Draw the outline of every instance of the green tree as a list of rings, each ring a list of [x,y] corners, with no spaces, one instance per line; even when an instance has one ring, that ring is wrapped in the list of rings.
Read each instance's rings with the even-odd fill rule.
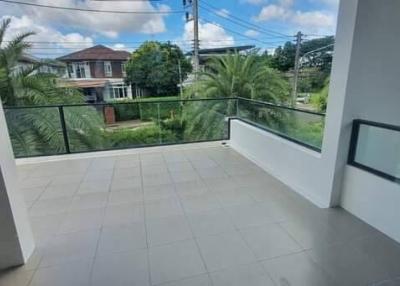
[[[170,43],[162,43],[153,41],[143,43],[140,48],[133,52],[131,57],[126,66],[127,76],[127,82],[133,85],[143,89],[150,93],[151,96],[168,96],[175,95],[179,92],[178,85],[180,83],[179,66],[180,64],[182,80],[186,80],[188,74],[192,69],[190,62],[184,57],[183,53],[179,47]]]
[[[304,56],[306,64],[303,64],[308,67],[318,67],[321,71],[325,71],[329,73],[331,68],[332,60],[333,45],[335,40],[333,36],[329,36],[327,37],[319,38],[311,40],[305,41],[302,43],[300,51],[300,56]],[[290,70],[294,68],[295,61],[296,45],[291,42],[286,42],[283,47],[278,47],[275,52],[271,59],[271,67],[279,70],[285,72]],[[321,50],[310,54],[310,52],[321,48],[325,48]]]
[[[207,71],[200,74],[200,82],[186,91],[188,97],[212,98],[239,97],[277,103],[284,103],[290,98],[290,84],[283,78],[279,72],[268,67],[263,57],[256,54],[242,55],[236,53],[221,57],[216,57],[210,60],[207,66]],[[212,101],[188,103],[184,106],[183,113],[183,119],[185,122],[185,138],[190,138],[191,140],[222,139],[226,126],[225,117],[236,114],[236,100],[228,100],[222,99]]]
[[[210,60],[207,67],[208,71],[201,73],[201,79],[197,90],[201,91],[200,96],[209,98],[228,97],[241,97],[279,103],[285,102],[290,97],[290,85],[282,75],[277,71],[268,67],[261,57],[255,54],[245,55],[241,55],[236,53],[221,57],[216,57]]]
[[[327,106],[328,97],[329,91],[329,86],[330,82],[329,79],[327,79],[324,86],[320,91],[320,92],[314,95],[311,99],[312,104],[316,107],[319,112],[326,112]]]
[[[6,110],[6,117],[14,152],[17,156],[24,156],[40,154],[52,154],[65,151],[64,143],[61,130],[60,115],[57,108],[34,108],[35,105],[59,104],[68,103],[84,103],[82,94],[78,90],[61,88],[57,86],[57,79],[53,75],[37,73],[41,65],[40,63],[28,68],[19,69],[19,61],[30,46],[25,40],[34,33],[25,33],[15,36],[9,43],[4,43],[4,38],[11,19],[5,19],[0,26],[0,100],[7,106],[32,106],[32,108]],[[94,108],[87,108],[83,114],[78,107],[70,107],[65,110],[65,118],[71,141],[71,148],[89,148],[93,146],[102,144],[102,131],[103,121]]]

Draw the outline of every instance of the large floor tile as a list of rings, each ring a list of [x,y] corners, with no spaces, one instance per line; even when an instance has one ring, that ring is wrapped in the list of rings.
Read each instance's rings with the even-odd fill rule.
[[[242,233],[243,237],[258,259],[267,259],[301,251],[302,249],[279,225],[275,224],[268,224],[263,226],[257,227],[253,227],[246,229],[242,229],[240,232]]]
[[[143,186],[146,187],[158,186],[163,185],[172,184],[173,182],[171,177],[168,172],[163,174],[153,174],[143,175]]]
[[[389,275],[386,266],[378,263],[366,253],[362,251],[362,249],[359,245],[349,242],[342,244],[324,247],[316,247],[308,251],[312,259],[317,263],[328,273],[333,277],[337,277],[337,278],[341,285],[366,285],[378,282],[389,278]]]
[[[235,231],[235,228],[230,218],[226,212],[221,209],[216,209],[218,210],[213,210],[206,212],[190,214],[188,215],[188,219],[191,225],[192,229],[196,237],[216,234]]]
[[[106,207],[107,202],[108,198],[108,193],[91,193],[89,194],[78,195],[74,197],[73,196],[71,203],[69,207],[69,211],[89,210],[92,209],[102,208]]]
[[[103,208],[97,208],[95,209],[73,211],[69,212],[60,227],[59,233],[70,233],[72,232],[100,229],[102,225],[105,209]]]
[[[15,269],[4,270],[0,272],[0,286],[28,286],[31,280],[34,273],[34,271],[33,270],[29,271],[22,271],[17,268]]]
[[[132,252],[127,252],[108,254],[104,256],[100,256],[96,257],[93,267],[93,271],[91,281],[91,286],[111,286],[109,285],[118,286],[144,286],[149,285],[149,273],[147,257],[147,250],[140,250]]]
[[[189,241],[178,242],[162,246],[151,248],[149,250],[149,254],[151,270],[151,280],[152,284],[159,284],[172,281],[177,281],[207,272],[205,268],[196,244],[194,240],[187,240]]]
[[[145,187],[143,192],[144,194],[144,200],[147,201],[164,200],[162,199],[176,198],[176,196],[175,189],[173,184],[165,184],[167,185],[163,185],[155,186]]]
[[[97,255],[106,255],[107,253],[114,252],[130,251],[138,249],[143,249],[147,247],[146,238],[146,234],[145,227],[143,223],[133,223],[135,224],[110,227],[104,227],[102,230],[97,251]]]
[[[311,248],[327,246],[331,244],[339,243],[340,242],[333,231],[329,229],[329,227],[320,223],[315,222],[308,220],[301,219],[297,220],[293,220],[288,222],[281,223],[281,226],[305,249],[311,249]]]
[[[49,186],[45,189],[45,190],[41,195],[39,199],[41,200],[52,199],[62,198],[67,197],[71,197],[75,195],[78,189],[79,185],[79,183],[71,183],[69,184]]]
[[[183,210],[177,198],[171,197],[172,198],[150,201],[146,201],[145,204],[145,208],[146,218],[147,220],[165,218],[170,216],[174,216],[183,215]]]
[[[144,222],[144,209],[143,204],[137,203],[132,204],[110,205],[106,208],[103,223],[104,226],[108,226],[127,225],[138,222]]]
[[[45,190],[46,187],[37,187],[33,188],[25,188],[21,189],[22,195],[23,193],[24,199],[27,203],[28,202],[36,201],[42,194]]]
[[[143,202],[144,196],[143,197],[143,192],[141,188],[138,188],[134,190],[122,191],[114,191],[109,193],[108,201],[108,205],[118,205],[123,204],[138,203]]]
[[[242,285],[251,286],[273,286],[275,285],[267,273],[264,269],[260,263],[254,263],[256,264],[251,264],[227,269],[211,273],[211,276],[214,286],[244,286]]]
[[[97,193],[106,193],[110,191],[110,185],[111,181],[110,180],[98,179],[100,180],[87,181],[83,181],[80,185],[78,190],[78,194]]]
[[[232,189],[234,190],[227,190],[215,192],[217,198],[222,207],[230,207],[242,205],[246,205],[251,204],[255,202],[250,196],[243,191],[240,191],[236,189]]]
[[[184,216],[169,216],[169,217],[158,219],[147,219],[146,221],[149,247],[151,247],[163,244],[190,239],[193,237],[189,224]]]
[[[100,231],[87,231],[83,232],[78,232],[60,235],[54,237],[50,240],[39,250],[43,252],[43,257],[40,263],[39,267],[44,267],[67,263],[74,261],[79,261],[83,259],[92,259],[95,255],[97,244],[99,239]]]
[[[82,261],[61,265],[54,266],[38,269],[35,273],[29,286],[72,286],[70,285],[79,286],[88,286],[90,279],[90,273],[92,265],[92,260]]]
[[[237,228],[242,228],[252,226],[256,226],[265,224],[275,222],[275,218],[272,218],[268,210],[263,208],[258,204],[249,204],[245,205],[237,206],[226,208],[224,208]]]
[[[277,285],[288,286],[333,286],[344,285],[342,284],[338,284],[333,281],[331,277],[326,274],[321,267],[316,264],[308,257],[306,253],[302,252],[302,253],[295,254],[281,257],[270,260],[266,260],[263,264],[265,268]],[[352,284],[355,285],[362,285],[360,284]]]
[[[229,233],[225,233],[221,235],[215,235],[197,238],[200,249],[208,270],[210,271],[214,271],[238,265],[254,263],[256,258],[238,232],[231,232]]]
[[[142,183],[140,177],[136,177],[132,178],[115,178],[112,180],[110,188],[111,192],[118,191],[134,191],[142,187]]]
[[[68,208],[71,201],[71,198],[56,198],[58,199],[53,199],[38,201],[35,202],[29,211],[29,215],[33,217],[34,216],[42,216],[58,214],[65,213]]]
[[[204,274],[190,278],[184,279],[178,281],[170,282],[159,284],[156,286],[212,286],[211,281],[208,274]]]
[[[185,195],[185,196],[181,198],[182,203],[186,213],[192,213],[207,212],[213,210],[218,209],[222,207],[219,202],[215,194],[213,193],[207,192],[207,193],[191,196],[193,195]]]

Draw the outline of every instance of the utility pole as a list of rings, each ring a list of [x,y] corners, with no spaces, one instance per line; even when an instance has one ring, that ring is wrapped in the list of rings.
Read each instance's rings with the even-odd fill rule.
[[[300,51],[303,34],[299,31],[296,35],[296,50],[295,59],[294,76],[293,80],[292,97],[292,101],[291,103],[292,107],[296,107],[297,99],[298,81],[299,77],[300,57]]]
[[[193,22],[193,31],[194,35],[193,40],[193,53],[192,58],[194,69],[195,78],[197,81],[198,74],[200,70],[199,55],[199,6],[198,1],[200,0],[183,0],[183,5],[186,10],[189,6],[193,7],[191,12],[192,16],[190,16],[190,12],[186,12],[186,22],[194,21]]]
[[[183,99],[183,80],[182,75],[181,62],[179,58],[178,60],[178,70],[179,74],[180,88],[180,98]]]
[[[194,27],[194,68],[196,79],[197,79],[198,74],[200,66],[199,65],[199,13],[198,0],[192,0],[193,17]]]

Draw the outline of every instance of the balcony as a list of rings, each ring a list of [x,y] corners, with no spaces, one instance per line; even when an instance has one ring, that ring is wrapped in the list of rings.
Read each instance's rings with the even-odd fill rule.
[[[341,209],[320,209],[309,202],[288,187],[228,146],[215,142],[107,152],[79,154],[18,160],[18,169],[21,188],[29,210],[29,216],[36,243],[36,251],[25,266],[6,272],[0,280],[1,285],[35,286],[76,285],[316,285],[397,285],[380,283],[400,276],[400,246],[378,231]]]

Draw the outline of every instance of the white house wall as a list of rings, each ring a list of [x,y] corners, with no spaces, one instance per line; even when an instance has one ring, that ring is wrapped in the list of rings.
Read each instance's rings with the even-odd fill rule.
[[[345,121],[349,122],[353,119],[364,119],[389,124],[400,125],[400,92],[399,69],[400,64],[399,47],[400,41],[398,29],[400,25],[400,1],[394,0],[377,1],[373,0],[358,1],[355,31],[352,36],[353,42],[346,94]],[[400,184],[393,183],[361,170],[345,165],[345,174],[342,187],[341,205],[349,211],[400,242]],[[389,149],[381,144],[380,153],[381,158],[393,156],[399,158],[400,150],[393,154],[387,154]],[[385,143],[390,144],[395,143],[387,137]],[[382,159],[376,163],[382,163]]]
[[[321,207],[329,207],[330,195],[330,189],[327,183],[327,179],[328,173],[323,161],[320,153],[313,151],[263,130],[238,120],[231,120],[231,133],[230,146],[254,162],[262,168],[305,197],[315,204]]]

